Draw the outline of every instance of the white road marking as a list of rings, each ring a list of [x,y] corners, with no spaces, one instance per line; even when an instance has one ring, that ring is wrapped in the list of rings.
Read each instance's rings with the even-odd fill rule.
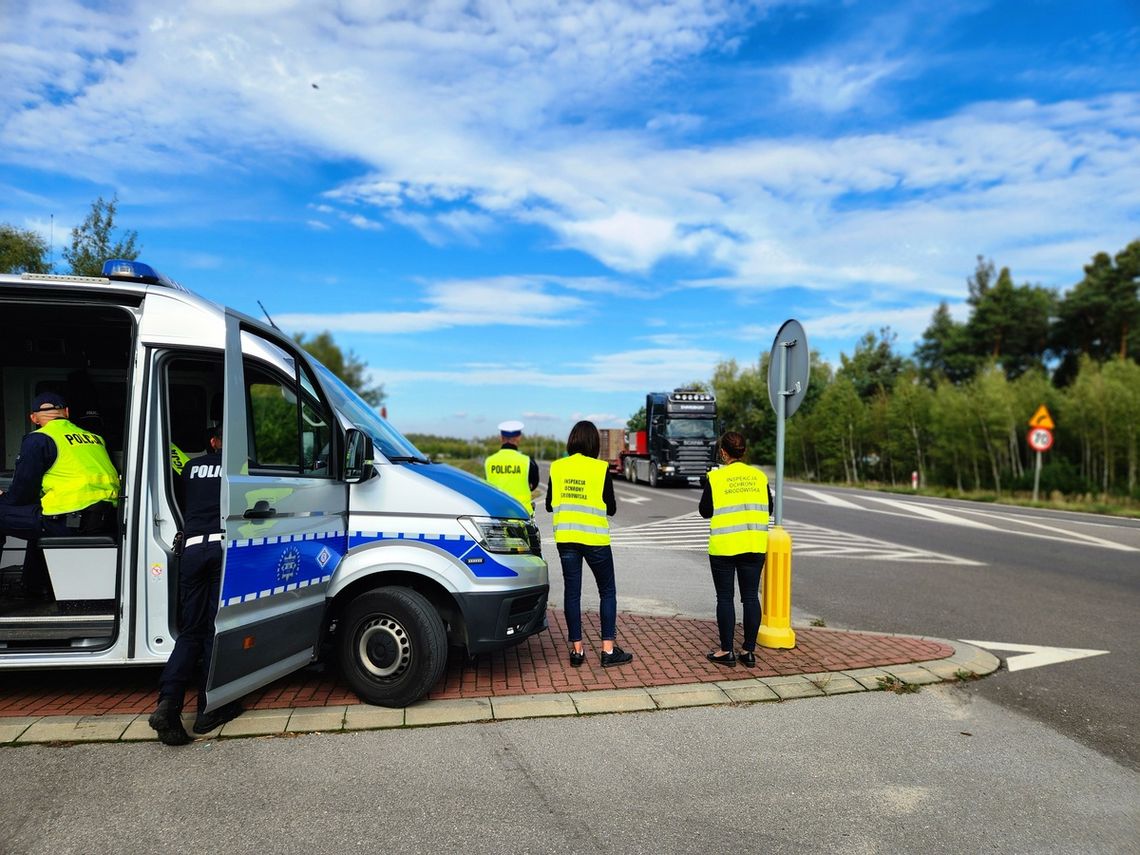
[[[799,493],[804,494],[825,504],[839,507],[843,507],[861,510],[866,510],[859,505],[825,492],[804,488],[790,488]]]
[[[809,496],[809,500],[838,507],[844,507],[871,513],[928,520],[932,522],[998,532],[1007,535],[1068,543],[1078,541],[1092,546],[1126,552],[1136,552],[1140,550],[1135,547],[1071,530],[1059,528],[1055,525],[1030,520],[1020,515],[995,513],[992,508],[978,509],[955,506],[952,513],[924,503],[861,495],[860,499],[885,505],[894,510],[883,510],[867,507],[817,491],[798,488],[792,489]],[[1000,527],[965,518],[961,514],[983,515],[988,520],[1000,520],[1029,528],[1042,529],[1047,533],[1020,530],[1006,526]]]
[[[624,493],[615,491],[615,497],[622,503],[627,503],[635,505],[638,505],[652,501],[651,497],[642,495]]]
[[[986,515],[992,519],[1000,519],[1022,525],[1042,529],[1056,533],[1057,539],[1063,540],[1070,538],[1106,548],[1130,552],[1140,551],[1134,547],[1118,543],[1101,538],[1067,529],[1060,529],[1056,525],[1028,520],[1024,516],[1005,514],[995,514],[991,512]],[[977,513],[983,512],[966,509],[970,512]]]
[[[896,562],[947,564],[963,566],[983,566],[980,562],[807,524],[793,523],[784,525],[792,539],[793,557],[835,557]],[[709,527],[707,521],[694,512],[678,517],[611,530],[611,543],[614,548],[661,548],[707,552]]]
[[[991,530],[1000,530],[993,526],[965,518],[955,513],[948,513],[930,506],[914,502],[910,502],[872,496],[864,496],[867,500],[883,504],[905,512],[948,524]]]
[[[1005,658],[1008,671],[1016,671],[1106,654],[1111,651],[1103,650],[1052,647],[1001,642],[994,642],[962,639],[965,643],[991,650],[1012,651],[1021,654]]]

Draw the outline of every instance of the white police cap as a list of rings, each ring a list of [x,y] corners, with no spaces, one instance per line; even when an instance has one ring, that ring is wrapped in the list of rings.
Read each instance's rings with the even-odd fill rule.
[[[524,427],[523,422],[516,420],[509,420],[500,423],[498,427],[501,434],[507,436],[516,436],[520,435]]]

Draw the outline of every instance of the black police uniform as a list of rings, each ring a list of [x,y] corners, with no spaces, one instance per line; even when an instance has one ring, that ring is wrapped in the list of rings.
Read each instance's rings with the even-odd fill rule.
[[[187,687],[196,682],[198,686],[198,714],[202,714],[206,706],[205,686],[214,640],[215,622],[219,601],[224,536],[220,510],[222,453],[217,451],[192,459],[185,465],[177,483],[181,506],[184,514],[184,546],[180,566],[179,597],[179,636],[160,680],[160,700],[169,699],[180,710]]]

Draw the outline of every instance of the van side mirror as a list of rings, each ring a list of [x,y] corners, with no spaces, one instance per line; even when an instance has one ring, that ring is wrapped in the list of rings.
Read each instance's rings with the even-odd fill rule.
[[[365,481],[374,474],[374,451],[372,437],[356,428],[349,428],[346,432],[346,454],[344,474],[345,483],[359,483]]]

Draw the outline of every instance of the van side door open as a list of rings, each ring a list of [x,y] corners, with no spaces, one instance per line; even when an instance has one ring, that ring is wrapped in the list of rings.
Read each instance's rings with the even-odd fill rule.
[[[222,511],[225,523],[221,594],[207,687],[208,706],[213,709],[308,664],[314,659],[325,614],[327,588],[333,573],[347,549],[348,486],[342,479],[343,441],[333,413],[304,357],[293,343],[248,325],[237,314],[226,312],[226,329]]]

